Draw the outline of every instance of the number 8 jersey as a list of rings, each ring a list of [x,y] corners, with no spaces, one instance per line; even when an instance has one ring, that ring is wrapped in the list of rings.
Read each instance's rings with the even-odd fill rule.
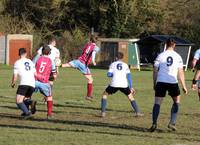
[[[173,83],[173,84],[178,82],[177,77],[179,68],[183,68],[183,62],[181,56],[176,52],[172,50],[167,50],[158,55],[154,63],[154,67],[157,67],[158,69],[157,82]]]
[[[112,73],[113,75],[110,85],[111,86],[113,87],[126,88],[128,87],[127,74],[131,72],[130,71],[127,64],[119,60],[114,62],[110,65],[108,72]]]
[[[14,65],[14,74],[18,74],[20,78],[20,85],[25,85],[35,87],[35,80],[34,73],[36,72],[35,67],[33,63],[30,59],[24,58],[20,58],[22,59],[17,60]]]

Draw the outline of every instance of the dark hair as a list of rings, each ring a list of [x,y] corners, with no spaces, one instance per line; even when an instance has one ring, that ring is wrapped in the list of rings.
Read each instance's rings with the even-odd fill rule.
[[[176,45],[176,41],[174,39],[170,38],[168,39],[167,39],[166,43],[167,47],[172,47],[175,43]]]
[[[49,55],[51,50],[49,46],[48,45],[44,45],[42,49],[42,55]]]
[[[18,52],[19,57],[20,56],[26,53],[26,49],[24,48],[20,48]]]
[[[98,38],[97,36],[93,35],[91,35],[90,40],[92,43],[96,43],[96,42]]]
[[[124,55],[122,52],[118,52],[117,57],[119,59],[123,59]]]
[[[53,43],[51,42],[56,41],[56,38],[52,36],[48,38],[48,44]]]

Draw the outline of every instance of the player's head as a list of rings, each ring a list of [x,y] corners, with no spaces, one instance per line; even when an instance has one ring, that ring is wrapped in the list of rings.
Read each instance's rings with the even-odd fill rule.
[[[93,35],[91,35],[90,40],[92,43],[96,43],[96,42],[98,38],[97,36]]]
[[[172,47],[170,48],[175,48],[176,43],[174,39],[171,38],[167,39],[166,43],[168,49],[169,48]]]
[[[48,40],[48,44],[53,45],[51,46],[56,46],[56,39],[54,37],[50,37]]]
[[[25,48],[20,48],[18,54],[20,57],[25,56],[26,56],[27,53]]]
[[[50,47],[48,45],[44,45],[42,49],[42,55],[49,55],[51,51]]]
[[[117,57],[118,61],[119,60],[123,59],[124,55],[122,52],[118,52]]]

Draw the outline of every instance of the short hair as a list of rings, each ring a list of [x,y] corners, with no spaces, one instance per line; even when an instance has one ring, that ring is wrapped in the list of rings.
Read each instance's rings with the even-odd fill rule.
[[[24,48],[20,48],[18,52],[19,57],[20,56],[26,53],[26,49]]]
[[[124,55],[122,52],[118,52],[117,57],[119,59],[123,59]]]
[[[56,41],[56,38],[52,36],[48,38],[48,44],[53,43],[51,42]]]
[[[42,49],[42,55],[49,55],[51,50],[49,46],[48,45],[44,45]]]
[[[98,39],[98,37],[94,35],[91,35],[90,40],[92,43],[96,43],[96,42]]]
[[[176,41],[174,39],[170,38],[168,39],[167,39],[166,43],[167,47],[170,47],[174,45],[175,43],[176,45]]]

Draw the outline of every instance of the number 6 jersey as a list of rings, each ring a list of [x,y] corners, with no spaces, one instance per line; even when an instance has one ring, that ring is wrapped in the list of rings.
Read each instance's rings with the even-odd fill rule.
[[[22,59],[17,60],[14,65],[14,74],[18,74],[20,78],[20,85],[25,85],[35,87],[35,80],[34,73],[36,72],[35,67],[33,63],[30,59],[24,58],[20,58]]]
[[[154,63],[154,67],[157,67],[158,69],[157,82],[173,83],[177,83],[179,81],[177,80],[178,70],[179,68],[183,68],[183,62],[181,56],[176,52],[172,50],[167,50],[158,55]]]
[[[127,64],[119,60],[114,62],[110,65],[108,72],[112,73],[113,75],[110,85],[111,86],[113,87],[126,88],[128,87],[127,74],[131,72],[130,71]]]

